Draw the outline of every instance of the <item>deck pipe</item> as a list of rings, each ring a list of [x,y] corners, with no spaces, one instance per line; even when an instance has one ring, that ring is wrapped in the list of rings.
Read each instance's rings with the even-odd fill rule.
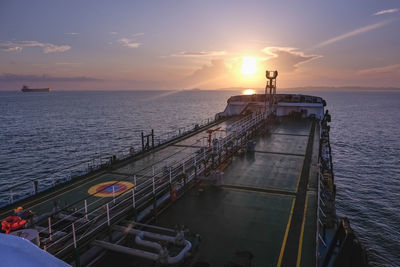
[[[137,235],[136,236],[135,241],[138,245],[155,249],[158,253],[160,253],[162,249],[162,247],[159,243],[155,242],[147,241],[148,240],[143,240],[144,234],[145,233],[141,232]]]
[[[159,255],[154,253],[148,252],[141,250],[130,248],[123,246],[115,244],[110,243],[105,241],[98,240],[94,240],[96,241],[93,241],[93,244],[109,250],[122,253],[140,257],[155,261],[159,260]]]
[[[175,264],[181,262],[184,258],[187,252],[191,249],[192,245],[189,241],[184,239],[183,232],[178,232],[177,236],[173,237],[139,230],[135,229],[129,229],[125,227],[117,226],[113,226],[114,230],[128,232],[136,235],[135,242],[139,245],[147,247],[152,248],[158,251],[158,254],[142,250],[130,248],[107,242],[99,240],[95,240],[93,244],[110,250],[144,258],[155,261],[159,261],[165,264]],[[161,240],[178,245],[184,245],[184,248],[177,255],[172,257],[168,255],[168,250],[156,242],[151,241],[143,240],[144,236],[152,239]]]

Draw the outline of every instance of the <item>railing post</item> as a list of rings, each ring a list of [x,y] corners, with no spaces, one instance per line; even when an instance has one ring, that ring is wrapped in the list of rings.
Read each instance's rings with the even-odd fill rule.
[[[38,190],[38,182],[39,181],[35,180],[33,182],[33,195],[37,194]]]
[[[87,201],[85,198],[84,202],[85,212],[85,219],[88,220],[88,210]]]
[[[109,227],[110,225],[110,218],[109,209],[109,205],[107,202],[106,206],[107,218],[107,223]]]
[[[135,188],[132,189],[132,194],[133,208],[136,208],[135,195]]]
[[[153,193],[155,196],[155,180],[153,175],[152,179]]]
[[[49,238],[51,242],[52,240],[52,234],[51,221],[51,217],[48,217],[48,224]]]
[[[185,161],[183,161],[182,166],[182,173],[185,173]]]
[[[169,167],[169,181],[172,186],[172,169],[173,168]]]
[[[72,223],[72,229],[73,241],[74,247],[76,250],[77,246],[76,241],[76,237],[74,223]]]
[[[197,177],[197,156],[195,153],[194,158],[194,163],[195,177]]]
[[[113,200],[114,205],[115,203],[115,188],[113,184],[112,188]]]
[[[136,175],[134,175],[134,185],[136,188],[137,184],[136,179]]]

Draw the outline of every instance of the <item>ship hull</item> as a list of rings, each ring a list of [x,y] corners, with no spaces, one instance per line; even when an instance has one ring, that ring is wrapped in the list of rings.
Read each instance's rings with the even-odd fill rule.
[[[23,92],[50,92],[50,88],[42,88],[34,89],[24,88],[20,90]]]

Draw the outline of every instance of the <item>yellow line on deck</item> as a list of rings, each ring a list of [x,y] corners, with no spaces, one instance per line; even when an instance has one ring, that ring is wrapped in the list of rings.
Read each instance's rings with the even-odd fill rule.
[[[296,267],[299,267],[301,262],[302,249],[303,239],[303,238],[305,223],[307,209],[308,199],[308,195],[306,192],[306,198],[305,202],[303,218],[302,222],[301,231],[299,242],[298,254],[297,259]]]
[[[293,213],[295,203],[296,199],[297,198],[294,198],[292,204],[290,212],[290,214],[287,225],[283,241],[280,252],[280,255],[278,260],[277,267],[280,267],[281,265],[284,252],[288,235],[289,230],[291,222],[291,220]]]
[[[307,154],[307,146],[306,144],[306,149],[305,149],[303,161],[302,166],[299,173],[296,187],[296,192],[298,192],[298,188],[300,180],[300,178],[304,165],[304,161],[305,157]],[[312,161],[313,150],[312,149],[311,160]],[[311,125],[309,131],[310,133],[311,131]],[[310,134],[307,135],[310,136]],[[310,177],[310,174],[309,175]]]
[[[270,195],[287,196],[295,198],[295,194],[296,192],[284,190],[280,190],[282,191],[286,191],[288,194],[281,193],[277,192],[270,192],[258,191],[246,189],[238,188],[226,187],[222,186],[222,188],[235,191],[245,192],[250,193],[248,192]]]

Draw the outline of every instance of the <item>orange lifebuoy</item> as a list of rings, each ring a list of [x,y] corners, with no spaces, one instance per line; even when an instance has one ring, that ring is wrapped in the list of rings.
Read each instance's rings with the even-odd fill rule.
[[[3,220],[1,224],[2,226],[2,230],[6,231],[6,234],[8,234],[13,231],[17,230],[24,227],[27,222],[27,220],[24,220],[17,216],[9,216]]]

